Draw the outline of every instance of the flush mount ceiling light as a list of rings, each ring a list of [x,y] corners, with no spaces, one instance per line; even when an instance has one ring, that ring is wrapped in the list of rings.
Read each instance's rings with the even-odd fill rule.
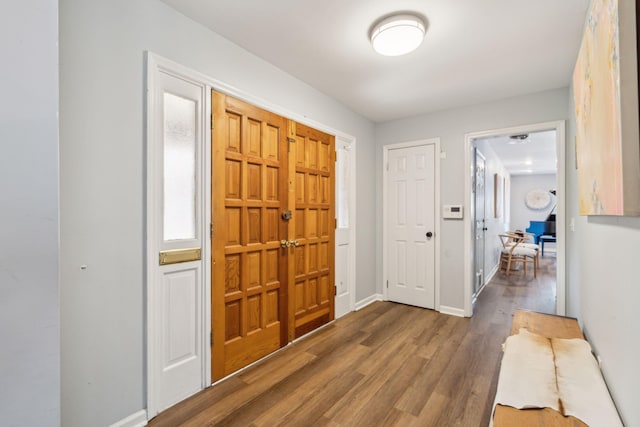
[[[416,49],[423,41],[426,29],[424,20],[414,15],[406,14],[400,14],[391,16],[382,20],[374,26],[370,33],[370,40],[375,51],[386,56],[397,56],[406,54]]]

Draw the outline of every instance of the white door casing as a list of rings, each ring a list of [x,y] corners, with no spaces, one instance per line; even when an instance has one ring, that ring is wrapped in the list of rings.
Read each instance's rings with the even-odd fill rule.
[[[436,295],[438,279],[437,253],[439,237],[439,200],[437,196],[437,169],[439,149],[439,140],[431,140],[414,143],[389,146],[385,146],[384,195],[385,214],[384,218],[385,298],[392,301],[433,309],[438,307]]]
[[[355,194],[356,189],[355,182],[356,178],[355,169],[355,144],[353,140],[338,136],[336,140],[336,182],[335,187],[336,203],[335,260],[335,284],[336,288],[335,305],[335,315],[336,319],[354,310],[355,306],[355,216],[356,203]]]
[[[557,191],[556,222],[557,248],[556,281],[556,315],[565,315],[566,309],[566,286],[565,277],[566,265],[565,242],[565,211],[566,207],[565,178],[566,169],[565,158],[566,137],[564,121],[555,121],[534,124],[467,133],[465,137],[465,201],[470,205],[470,210],[474,210],[474,195],[472,190],[474,169],[473,164],[474,141],[477,139],[500,135],[522,134],[540,131],[555,130],[556,134],[557,182],[556,187]],[[474,228],[473,219],[474,211],[463,219],[464,233],[464,316],[469,317],[473,316],[474,264]]]
[[[206,178],[208,150],[205,145],[207,134],[208,87],[201,81],[164,68],[152,55],[148,55],[147,118],[147,257],[146,281],[147,301],[147,417],[151,418],[161,411],[204,388],[208,380],[206,376],[207,347],[205,337],[207,291],[206,264],[208,249],[206,194],[208,186]]]

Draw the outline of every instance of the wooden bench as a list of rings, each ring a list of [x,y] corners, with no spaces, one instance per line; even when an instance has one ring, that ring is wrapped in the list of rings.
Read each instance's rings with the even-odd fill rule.
[[[527,409],[521,410],[506,406],[496,405],[493,421],[494,427],[510,427],[514,426],[525,427],[533,426],[558,427],[564,426],[577,427],[588,427],[585,423],[572,416],[564,416],[559,412],[549,408],[537,409]],[[550,338],[561,338],[565,339],[578,338],[584,338],[576,319],[565,317],[540,313],[524,310],[516,310],[514,316],[510,335],[518,334],[520,328],[525,328],[530,332]]]

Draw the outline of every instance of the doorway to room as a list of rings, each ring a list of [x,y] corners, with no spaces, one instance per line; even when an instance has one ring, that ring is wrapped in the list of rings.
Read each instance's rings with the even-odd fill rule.
[[[506,272],[499,273],[502,245],[498,234],[518,230],[532,232],[531,243],[545,244],[544,256],[539,250],[540,272],[552,278],[555,286],[548,292],[552,299],[552,311],[558,314],[565,314],[564,259],[564,122],[552,122],[534,125],[472,133],[466,136],[467,149],[465,162],[468,166],[469,174],[465,187],[466,199],[470,206],[470,218],[465,221],[465,245],[466,249],[465,278],[465,315],[470,316],[479,294],[492,277],[501,278]],[[523,275],[522,270],[508,274],[511,281]],[[528,280],[534,280],[533,263],[528,266]],[[485,185],[481,185],[478,172],[483,171],[482,175]],[[483,154],[478,168],[478,150]],[[478,247],[480,239],[484,241],[482,249]],[[483,209],[485,221],[481,219]],[[484,248],[484,257],[480,252]]]

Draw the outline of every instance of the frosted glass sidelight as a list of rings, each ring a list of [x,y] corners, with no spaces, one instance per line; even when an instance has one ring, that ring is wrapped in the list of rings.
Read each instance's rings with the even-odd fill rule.
[[[338,228],[349,228],[349,173],[350,153],[346,148],[342,147],[337,150],[336,179],[338,184],[336,189],[337,193],[337,222]]]
[[[164,93],[164,237],[165,241],[174,240],[195,239],[196,221],[196,118],[197,105],[195,101],[187,99],[168,93]]]

